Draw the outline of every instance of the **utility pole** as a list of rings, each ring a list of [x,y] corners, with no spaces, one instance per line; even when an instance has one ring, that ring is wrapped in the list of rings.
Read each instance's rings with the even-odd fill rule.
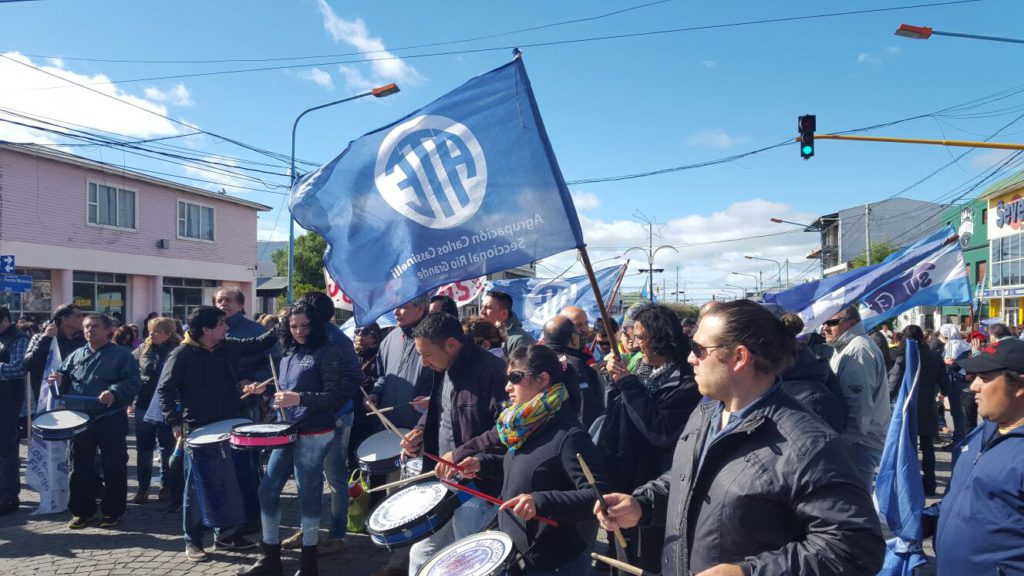
[[[654,225],[657,224],[656,220],[648,217],[638,210],[634,213],[634,217],[643,222],[648,231],[649,241],[649,245],[647,249],[640,247],[632,247],[626,250],[623,255],[633,250],[641,250],[647,254],[648,268],[639,270],[648,273],[648,286],[652,297],[655,291],[655,286],[653,282],[653,276],[654,272],[663,272],[665,269],[655,269],[653,265],[656,254],[663,249],[670,249],[678,253],[677,249],[670,245],[663,245],[656,248],[653,245]]]
[[[866,264],[871,266],[872,262],[871,246],[870,225],[870,220],[871,212],[870,203],[865,204],[865,230],[866,252]]]
[[[676,271],[675,294],[675,302],[678,303],[679,301],[679,266],[676,266]]]

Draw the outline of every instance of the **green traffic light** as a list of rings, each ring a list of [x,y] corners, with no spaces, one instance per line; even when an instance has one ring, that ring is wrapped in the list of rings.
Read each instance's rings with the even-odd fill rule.
[[[803,145],[802,150],[803,154],[808,155],[812,154],[813,152],[813,147],[809,145]]]

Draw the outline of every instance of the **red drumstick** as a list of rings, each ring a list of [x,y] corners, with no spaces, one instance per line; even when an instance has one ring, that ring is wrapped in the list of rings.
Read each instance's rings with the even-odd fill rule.
[[[439,478],[438,479],[443,483],[451,487],[499,506],[503,505],[505,501],[468,487]],[[553,527],[558,527],[559,523],[556,521],[541,515],[535,515],[533,519]]]
[[[423,451],[423,455],[432,460],[438,463],[444,464],[456,470],[461,473],[464,472],[463,467],[448,460],[439,456]]]

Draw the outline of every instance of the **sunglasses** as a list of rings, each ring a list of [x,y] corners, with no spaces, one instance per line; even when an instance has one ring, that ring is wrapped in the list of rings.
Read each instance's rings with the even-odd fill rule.
[[[845,320],[845,318],[841,318],[839,319],[831,319],[823,322],[823,326],[829,327],[833,327],[837,325]]]
[[[691,351],[697,359],[704,359],[707,355],[709,351],[714,349],[728,347],[724,345],[710,346],[704,346],[693,340],[690,340],[690,349]]]
[[[507,378],[510,383],[515,384],[519,384],[525,377],[530,376],[537,376],[537,374],[522,372],[524,371],[512,371],[507,374]]]
[[[595,340],[595,345],[601,348],[611,348],[611,341],[603,340]]]

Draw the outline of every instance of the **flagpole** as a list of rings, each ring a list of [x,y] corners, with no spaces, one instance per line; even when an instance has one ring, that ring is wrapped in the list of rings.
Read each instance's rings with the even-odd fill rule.
[[[605,327],[605,331],[612,343],[611,354],[616,360],[620,360],[615,331],[611,329],[612,326],[609,315],[602,296],[600,290],[588,253],[585,246],[578,248],[579,253],[597,302],[602,318]]]

